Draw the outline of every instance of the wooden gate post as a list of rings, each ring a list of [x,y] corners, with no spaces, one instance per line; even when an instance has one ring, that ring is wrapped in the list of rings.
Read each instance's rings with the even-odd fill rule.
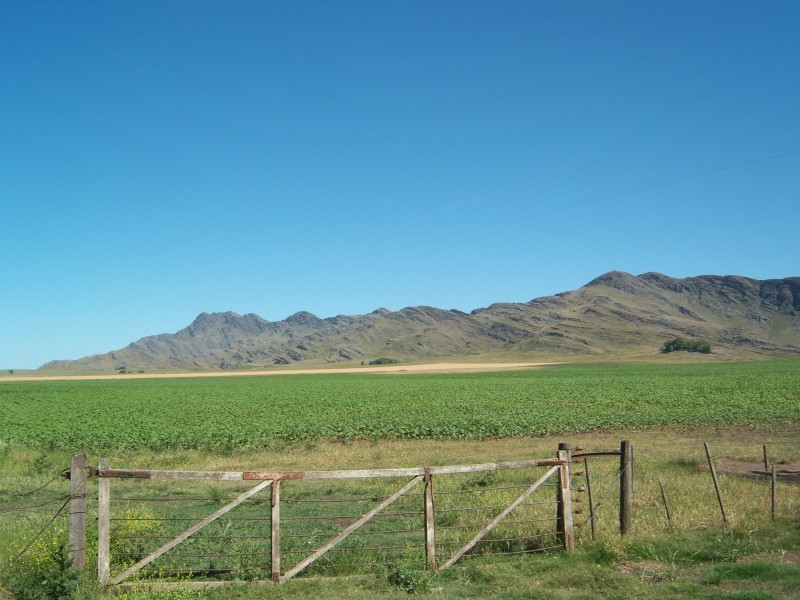
[[[281,575],[280,556],[280,489],[281,479],[275,479],[272,486],[271,507],[271,573],[273,583],[280,583]]]
[[[424,477],[425,486],[424,495],[424,501],[425,507],[424,520],[426,539],[426,552],[427,568],[431,571],[436,571],[435,538],[435,514],[434,495],[432,474],[429,468],[425,468]]]
[[[106,477],[98,477],[98,582],[105,586],[108,582],[110,571],[110,479]],[[110,464],[109,459],[100,459],[98,467],[98,471],[105,471],[110,469]]]
[[[620,523],[620,532],[623,536],[631,531],[632,523],[633,487],[634,473],[633,450],[632,446],[628,440],[622,440],[621,445],[620,480],[620,511],[619,515]]]
[[[82,569],[85,565],[86,537],[87,478],[86,474],[87,460],[86,454],[78,453],[72,455],[70,471],[69,530],[69,546],[74,568]]]
[[[574,528],[572,510],[570,476],[571,450],[571,445],[568,443],[559,443],[558,459],[564,461],[559,470],[557,527],[565,550],[570,551],[574,549]]]

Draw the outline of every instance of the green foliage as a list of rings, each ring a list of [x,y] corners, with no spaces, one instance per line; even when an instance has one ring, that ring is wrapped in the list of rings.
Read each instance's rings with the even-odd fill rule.
[[[208,597],[203,590],[192,589],[187,587],[178,587],[174,589],[156,590],[145,587],[140,588],[130,588],[119,591],[113,596],[118,600],[197,600]]]
[[[387,581],[391,584],[400,588],[404,591],[410,594],[419,593],[425,593],[431,591],[434,587],[432,583],[435,576],[428,572],[404,567],[400,567],[391,571],[387,577]]]
[[[663,353],[667,353],[679,351],[695,352],[705,354],[711,354],[711,347],[709,343],[701,340],[693,340],[680,337],[677,337],[663,344],[661,351]]]
[[[156,451],[200,449],[215,452],[264,447],[280,449],[283,445],[324,439],[343,440],[400,438],[411,439],[435,438],[466,439],[552,435],[565,432],[582,432],[683,425],[800,423],[800,361],[679,365],[571,365],[541,370],[490,373],[405,375],[400,378],[366,374],[300,375],[288,377],[260,377],[27,382],[6,381],[0,387],[0,427],[4,439],[36,448],[99,453],[148,449]]]
[[[33,462],[33,472],[40,475],[48,472],[52,470],[53,466],[48,455],[44,453],[42,453],[37,456]]]
[[[146,537],[158,533],[156,521],[162,515],[142,505],[125,509],[115,516],[117,520],[111,522],[110,536],[117,540],[115,544],[115,552],[124,557],[122,567],[126,568],[136,563],[147,555]]]
[[[398,359],[382,357],[377,359],[376,359],[369,362],[369,365],[382,365],[399,364],[401,361]]]
[[[33,543],[29,549],[13,562],[5,566],[0,575],[4,587],[20,600],[37,600],[71,598],[78,587],[79,571],[72,567],[72,559],[68,549],[65,530],[53,529],[46,532]]]

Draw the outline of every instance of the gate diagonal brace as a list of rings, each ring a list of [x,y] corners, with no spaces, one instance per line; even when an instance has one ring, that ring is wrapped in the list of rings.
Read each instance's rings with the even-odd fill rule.
[[[438,570],[443,571],[450,567],[472,548],[496,526],[510,513],[522,503],[554,474],[559,470],[560,466],[555,466],[550,469],[539,479],[524,491],[518,498],[502,511],[471,540],[457,552],[445,563]]]
[[[110,581],[110,583],[114,585],[118,584],[161,556],[174,547],[196,533],[201,529],[222,516],[246,500],[273,484],[273,480],[266,480],[255,486],[221,508],[208,517],[165,544],[157,550],[134,565]]]

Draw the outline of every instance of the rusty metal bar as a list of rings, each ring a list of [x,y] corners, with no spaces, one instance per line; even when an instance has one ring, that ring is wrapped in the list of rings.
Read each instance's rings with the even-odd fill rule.
[[[600,452],[585,452],[573,453],[572,456],[573,459],[577,458],[592,457],[618,457],[622,456],[622,452],[618,451],[602,451]]]

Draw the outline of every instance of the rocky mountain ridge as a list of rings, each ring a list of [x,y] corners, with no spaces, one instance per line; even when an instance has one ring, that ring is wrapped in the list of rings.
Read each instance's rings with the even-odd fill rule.
[[[800,354],[800,277],[759,281],[739,276],[702,276],[679,279],[651,272],[637,276],[612,270],[576,290],[520,303],[499,303],[467,313],[424,306],[392,311],[382,308],[365,315],[320,318],[308,312],[298,312],[282,321],[270,322],[255,314],[203,313],[178,333],[147,336],[120,350],[71,361],[51,361],[41,370],[104,371],[118,369],[179,371],[183,370],[260,368],[303,363],[310,366],[391,357],[412,362],[484,355],[511,354],[529,356],[606,356],[621,352],[654,354],[665,340],[678,335],[703,339],[730,352]]]

